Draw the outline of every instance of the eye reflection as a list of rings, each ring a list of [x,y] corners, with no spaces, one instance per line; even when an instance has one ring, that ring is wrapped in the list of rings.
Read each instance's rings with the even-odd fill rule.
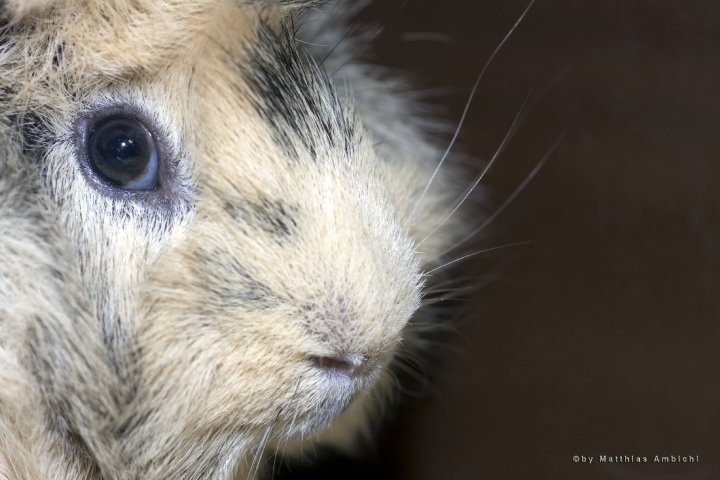
[[[90,133],[87,148],[89,162],[94,171],[106,182],[118,188],[129,190],[152,190],[158,186],[158,168],[159,164],[156,144],[147,128],[139,121],[130,117],[116,115],[103,118],[95,123]]]

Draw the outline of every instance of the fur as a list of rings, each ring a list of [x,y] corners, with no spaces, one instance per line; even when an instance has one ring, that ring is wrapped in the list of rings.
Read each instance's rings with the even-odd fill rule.
[[[400,80],[387,79],[370,67],[349,60],[352,38],[339,47],[306,51],[297,40],[298,33],[332,46],[343,39],[341,8],[301,1],[159,0],[35,0],[27,2],[12,0],[2,6],[5,25],[0,33],[0,330],[0,479],[250,478],[258,472],[265,450],[291,454],[309,442],[350,448],[376,413],[393,382],[388,367],[399,352],[412,346],[407,324],[420,307],[425,271],[442,262],[441,253],[458,237],[459,222],[454,218],[425,240],[446,214],[458,193],[443,169],[423,195],[441,152],[427,139],[426,126]],[[126,192],[103,185],[82,162],[88,124],[110,111],[141,118],[156,140],[162,161],[160,188],[150,192]],[[368,374],[356,381],[322,370],[313,359],[345,355],[366,359]]]

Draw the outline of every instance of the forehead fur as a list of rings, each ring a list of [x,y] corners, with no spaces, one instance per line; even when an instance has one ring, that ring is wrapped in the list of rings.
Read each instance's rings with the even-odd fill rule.
[[[15,23],[39,18],[47,15],[50,10],[54,7],[63,7],[67,4],[61,0],[6,0],[0,4],[0,12],[5,20]],[[235,0],[239,4],[246,4],[260,6],[270,6],[274,5],[288,9],[303,9],[323,4],[326,0]]]
[[[266,23],[276,24],[317,2],[306,1],[218,0],[169,0],[128,2],[124,0],[89,1],[81,0],[14,0],[5,4],[4,16],[9,19],[1,32],[6,53],[21,44],[22,51],[12,52],[22,57],[22,64],[15,64],[19,71],[24,69],[27,78],[50,74],[76,76],[86,73],[103,77],[118,78],[135,77],[157,71],[178,58],[191,55],[207,41],[223,41],[222,37],[230,36],[237,41],[247,40],[258,17],[262,17]]]

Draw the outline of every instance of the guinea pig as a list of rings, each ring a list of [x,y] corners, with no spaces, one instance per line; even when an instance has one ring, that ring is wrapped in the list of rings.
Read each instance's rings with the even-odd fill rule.
[[[433,140],[434,123],[408,92],[405,81],[356,60],[355,51],[366,43],[363,34],[348,35],[344,23],[351,6],[306,0],[7,0],[0,3],[0,397],[0,479],[242,479],[263,476],[267,454],[294,456],[311,444],[350,450],[368,431],[396,386],[392,365],[417,347],[418,332],[434,321],[422,308],[424,293],[449,250],[465,233],[454,207],[461,193],[441,146]]]

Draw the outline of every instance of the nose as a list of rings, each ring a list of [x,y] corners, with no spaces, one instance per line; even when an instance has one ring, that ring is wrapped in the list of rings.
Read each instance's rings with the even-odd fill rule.
[[[311,361],[319,368],[331,374],[335,374],[350,377],[355,377],[360,376],[366,373],[368,362],[367,356],[360,354],[346,354],[342,355],[329,357],[325,356],[315,356],[311,357]]]

